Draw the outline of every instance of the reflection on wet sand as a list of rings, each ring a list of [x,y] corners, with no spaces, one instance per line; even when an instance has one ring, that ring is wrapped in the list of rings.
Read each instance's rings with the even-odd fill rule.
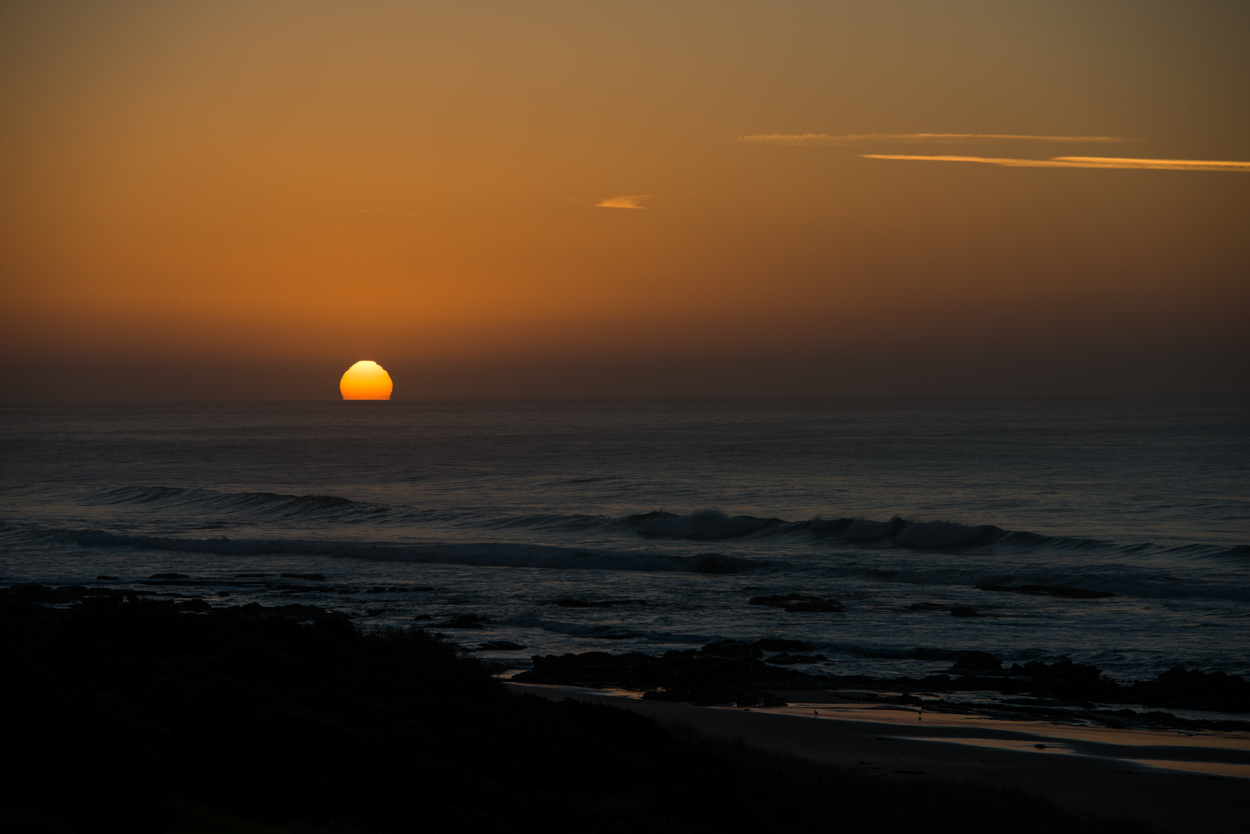
[[[921,722],[919,710],[893,706],[823,700],[755,711],[816,718],[869,722],[891,725],[891,737],[899,740],[941,742],[1002,750],[1083,756],[1119,760],[1126,765],[1250,779],[1250,736],[1240,733],[1139,730],[1028,721],[1012,721],[979,716],[925,712]]]

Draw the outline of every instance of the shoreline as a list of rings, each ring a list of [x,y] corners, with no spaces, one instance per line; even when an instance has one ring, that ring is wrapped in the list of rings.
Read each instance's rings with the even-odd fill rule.
[[[6,789],[0,817],[64,820],[75,830],[91,830],[102,807],[119,817],[182,820],[225,814],[256,821],[358,819],[362,830],[392,830],[397,822],[432,812],[444,822],[488,812],[506,820],[616,818],[624,808],[681,830],[825,830],[830,822],[955,833],[1004,831],[1183,832],[1234,834],[1248,830],[1243,808],[1250,775],[1250,734],[1104,729],[941,713],[921,717],[911,703],[852,701],[843,693],[775,689],[761,693],[771,705],[699,706],[629,692],[503,681],[449,640],[422,630],[363,630],[348,619],[304,606],[212,608],[200,600],[152,602],[117,594],[85,595],[71,608],[40,604],[46,590],[25,586],[0,596],[9,667],[27,685],[5,692],[9,711],[28,716],[46,732],[16,754],[41,764]],[[48,781],[60,751],[72,746],[84,752],[61,781]],[[62,807],[64,783],[75,785],[74,800]]]
[[[779,729],[803,740],[809,727],[841,728],[842,722],[634,700],[565,688],[521,688],[498,679],[452,644],[419,629],[362,631],[345,618],[320,615],[307,622],[293,612],[206,611],[113,598],[67,610],[47,607],[18,596],[0,595],[0,645],[18,685],[0,692],[7,712],[24,717],[41,732],[15,736],[13,757],[28,765],[0,787],[0,821],[27,831],[93,831],[106,827],[168,832],[261,830],[290,833],[331,828],[367,832],[406,830],[416,822],[429,831],[621,830],[758,834],[762,831],[931,831],[935,834],[1052,834],[1128,834],[1156,829],[1118,815],[1081,815],[1007,782],[878,777],[872,771],[823,767],[816,760],[769,752]]]
[[[1250,832],[1250,820],[1245,813],[1245,797],[1250,789],[1250,733],[1188,733],[1183,731],[1101,728],[942,713],[926,713],[920,721],[915,710],[882,709],[882,705],[821,698],[814,692],[777,692],[790,704],[784,707],[720,707],[641,699],[623,691],[503,681],[510,692],[531,694],[557,701],[566,699],[614,705],[666,722],[686,722],[705,733],[742,740],[757,747],[886,778],[931,777],[1015,785],[1077,811],[1105,817],[1120,815],[1143,820],[1163,831],[1184,832],[1198,829],[1215,834]]]
[[[650,698],[703,705],[729,705],[757,708],[824,702],[843,707],[849,700],[882,709],[1026,722],[1090,724],[1117,729],[1250,734],[1250,681],[1238,676],[1177,665],[1154,680],[1116,681],[1094,666],[1075,663],[1066,658],[1006,668],[999,657],[976,649],[959,653],[954,665],[920,678],[811,674],[809,664],[824,655],[791,655],[787,650],[811,650],[805,641],[762,638],[752,643],[723,639],[696,649],[670,650],[661,655],[596,651],[557,655],[531,655],[533,668],[518,667],[514,660],[479,654],[484,650],[523,651],[526,647],[510,641],[480,641],[495,623],[477,614],[445,614],[445,623],[428,614],[415,617],[419,627],[453,644],[504,680],[547,685],[641,690]],[[350,612],[328,600],[304,601],[306,594],[354,594],[362,591],[325,584],[323,574],[286,572],[277,581],[257,582],[263,574],[239,574],[230,579],[206,579],[165,572],[119,586],[16,584],[0,589],[2,595],[65,611],[146,600],[185,613],[234,612],[251,616],[280,616],[308,622],[320,616],[345,619],[364,629],[411,626],[378,622],[373,617],[391,610],[383,607]],[[239,588],[260,586],[282,592],[274,606],[232,597]],[[364,588],[364,595],[435,590],[429,586]],[[369,596],[369,603],[386,606],[382,598]],[[97,580],[114,582],[116,577],[98,575]]]

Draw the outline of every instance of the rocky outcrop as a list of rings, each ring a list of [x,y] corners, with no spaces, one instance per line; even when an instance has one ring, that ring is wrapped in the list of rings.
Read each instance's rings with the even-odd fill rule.
[[[985,651],[962,652],[948,670],[920,678],[811,675],[790,667],[830,663],[806,641],[765,637],[752,643],[733,640],[716,641],[698,649],[668,652],[659,657],[637,653],[618,655],[601,652],[534,657],[534,669],[516,680],[570,685],[613,686],[647,691],[648,697],[704,704],[734,703],[749,706],[776,702],[767,690],[844,689],[890,692],[989,692],[1057,701],[1088,710],[1093,704],[1140,705],[1154,709],[1181,709],[1250,714],[1250,682],[1239,676],[1175,666],[1152,680],[1123,684],[1105,677],[1100,668],[1062,657],[1052,662],[1033,661],[1004,668],[1002,658]],[[10,611],[37,611],[51,620],[83,611],[145,605],[213,617],[286,618],[336,628],[349,628],[346,614],[313,605],[294,604],[274,606],[212,604],[197,596],[166,590],[24,584],[0,589],[0,608]],[[436,626],[449,629],[482,629],[490,618],[464,613]],[[792,593],[755,603],[782,607],[820,599]],[[517,651],[524,647],[506,640],[482,643],[486,650]],[[936,659],[950,656],[936,650],[916,651],[915,659]],[[201,580],[150,580],[141,584],[190,584]],[[413,618],[427,624],[434,618],[424,613]],[[370,609],[371,616],[386,609]]]
[[[809,641],[791,639],[761,638],[750,645],[766,652],[771,651],[778,652],[811,651],[814,647]]]
[[[341,619],[346,621],[347,615],[343,613],[331,611],[318,606],[299,604],[291,604],[279,606],[264,606],[254,602],[219,610],[238,615],[261,617],[280,617],[305,621],[323,619]]]
[[[1002,660],[991,653],[980,651],[969,651],[960,654],[953,666],[947,671],[951,674],[966,675],[977,675],[1000,674],[1002,670]]]
[[[1132,702],[1148,706],[1236,713],[1250,712],[1250,682],[1241,677],[1220,672],[1205,673],[1198,670],[1187,670],[1180,664],[1159,675],[1154,681],[1136,683],[1124,688]]]
[[[828,658],[821,654],[811,655],[792,655],[784,652],[767,659],[767,663],[778,665],[807,665],[821,663],[833,663]]]

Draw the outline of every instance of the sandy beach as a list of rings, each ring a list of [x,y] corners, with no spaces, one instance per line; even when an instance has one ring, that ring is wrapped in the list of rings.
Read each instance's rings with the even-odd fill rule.
[[[821,697],[819,693],[778,693],[790,703],[787,707],[764,709],[708,707],[644,700],[625,692],[509,683],[508,689],[558,700],[567,698],[612,704],[665,721],[684,721],[707,733],[740,738],[761,748],[786,752],[815,761],[889,777],[924,776],[1014,784],[1073,809],[1105,817],[1121,815],[1139,819],[1165,832],[1250,832],[1247,798],[1250,794],[1250,734],[1125,730],[938,714],[920,715],[915,711]]]

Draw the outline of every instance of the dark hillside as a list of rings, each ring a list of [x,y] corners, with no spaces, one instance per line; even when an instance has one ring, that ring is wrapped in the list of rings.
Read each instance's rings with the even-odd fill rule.
[[[0,823],[6,831],[412,831],[765,832],[824,831],[1029,832],[1113,830],[1068,815],[1050,804],[1008,791],[922,780],[871,779],[713,740],[615,708],[510,695],[477,664],[423,631],[361,633],[344,620],[323,617],[310,624],[258,612],[179,613],[167,604],[84,596],[86,607],[52,608],[39,604],[40,591],[16,588],[0,593],[0,660],[4,665],[5,759],[18,770],[0,784]]]

